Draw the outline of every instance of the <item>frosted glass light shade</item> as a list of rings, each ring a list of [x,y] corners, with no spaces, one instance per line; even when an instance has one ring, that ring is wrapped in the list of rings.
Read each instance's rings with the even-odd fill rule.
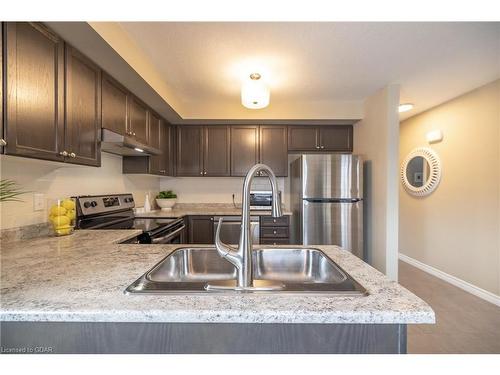
[[[258,80],[247,80],[243,85],[241,91],[241,101],[243,106],[250,109],[259,109],[264,108],[268,106],[270,101],[270,92],[266,85],[262,81]]]

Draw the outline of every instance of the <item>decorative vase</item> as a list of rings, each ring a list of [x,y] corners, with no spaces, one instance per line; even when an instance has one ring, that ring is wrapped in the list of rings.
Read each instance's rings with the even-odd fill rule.
[[[176,198],[162,199],[156,198],[156,202],[159,207],[160,207],[162,211],[172,210],[177,201],[177,199]]]

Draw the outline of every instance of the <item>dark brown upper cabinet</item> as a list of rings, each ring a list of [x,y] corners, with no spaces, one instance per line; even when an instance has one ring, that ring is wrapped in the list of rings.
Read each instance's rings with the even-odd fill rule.
[[[130,97],[129,120],[129,135],[133,136],[140,142],[146,145],[149,141],[148,134],[148,107],[137,98],[132,96]]]
[[[288,176],[288,164],[287,141],[287,126],[260,126],[259,142],[260,146],[259,154],[260,154],[259,162],[268,165],[272,169],[276,176]]]
[[[203,146],[204,150],[203,167],[203,176],[230,176],[231,172],[230,167],[230,131],[229,126],[204,126],[204,137]]]
[[[308,151],[317,150],[319,141],[319,133],[317,127],[311,126],[288,126],[288,151]]]
[[[174,156],[173,149],[174,151],[173,142],[173,127],[169,125],[164,122],[162,122],[160,129],[160,148],[162,151],[162,155],[155,156],[151,158],[159,158],[158,167],[158,173],[156,174],[171,176],[173,175],[173,154]]]
[[[231,176],[245,176],[250,168],[257,163],[262,163],[266,164],[272,168],[276,176],[287,176],[288,168],[287,139],[287,128],[284,126],[261,125],[263,126],[231,126]],[[262,172],[257,175],[264,175]]]
[[[338,125],[316,126],[309,126],[288,126],[288,151],[302,151],[337,152],[352,152],[352,125]]]
[[[320,141],[319,145],[321,150],[325,151],[348,152],[352,152],[352,145],[353,129],[351,125],[345,125],[340,126],[325,126],[319,127]]]
[[[176,176],[230,176],[230,131],[228,126],[179,126],[177,129],[177,145]]]
[[[67,161],[74,163],[95,166],[100,166],[101,162],[100,142],[101,124],[101,71],[99,67],[71,46],[66,45],[66,68],[65,72],[66,82],[65,106],[66,110],[65,150],[68,154]]]
[[[160,147],[160,127],[162,123],[162,121],[160,117],[153,112],[152,111],[148,111],[149,119],[148,123],[149,129],[149,145],[154,148],[159,149]]]
[[[103,74],[102,79],[102,127],[113,131],[118,134],[125,135],[129,134],[128,123],[128,106],[129,94],[127,90],[111,77],[107,74]]]
[[[40,24],[21,22],[6,22],[4,26],[5,55],[6,119],[4,126],[6,141],[5,153],[15,155],[50,160],[64,161],[63,153],[64,149],[64,42],[56,35]]]
[[[259,161],[259,126],[245,126],[235,125],[231,127],[231,176],[245,176],[250,168]]]
[[[192,176],[203,176],[203,126],[177,126],[176,144],[177,148],[176,157],[176,176],[183,176],[187,177]]]
[[[169,176],[173,175],[173,158],[172,135],[172,126],[168,125],[164,120],[160,119],[159,127],[158,148],[162,151],[162,155],[146,156],[123,156],[123,166],[122,171],[126,174],[150,174],[162,176]]]

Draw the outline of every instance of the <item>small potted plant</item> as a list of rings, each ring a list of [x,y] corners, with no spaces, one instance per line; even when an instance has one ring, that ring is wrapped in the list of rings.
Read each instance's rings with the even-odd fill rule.
[[[177,196],[173,191],[169,190],[167,191],[162,191],[157,195],[156,200],[157,205],[162,209],[160,210],[171,210],[174,205],[176,204],[177,200]]]

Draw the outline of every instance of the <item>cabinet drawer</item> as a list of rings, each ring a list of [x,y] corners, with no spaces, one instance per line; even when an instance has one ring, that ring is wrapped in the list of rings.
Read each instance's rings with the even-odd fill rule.
[[[274,218],[270,216],[261,216],[260,222],[262,227],[271,226],[275,227],[276,226],[289,226],[289,218],[288,216],[284,216],[276,218]]]
[[[263,245],[286,245],[290,244],[290,242],[289,238],[261,238],[260,240],[260,244]]]
[[[288,238],[289,236],[289,228],[287,227],[262,227],[261,230],[261,237],[264,238]]]

